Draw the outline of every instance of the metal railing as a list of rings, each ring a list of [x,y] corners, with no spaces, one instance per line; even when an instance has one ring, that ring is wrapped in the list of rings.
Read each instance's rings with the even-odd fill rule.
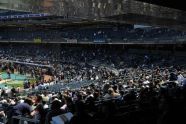
[[[14,123],[16,119],[18,122],[18,124],[39,124],[39,120],[29,118],[20,116],[13,116],[11,122],[11,124],[16,124]]]

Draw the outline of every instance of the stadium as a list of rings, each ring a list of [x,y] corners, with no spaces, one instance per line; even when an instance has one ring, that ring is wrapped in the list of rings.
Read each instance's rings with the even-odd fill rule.
[[[173,0],[170,2],[158,0],[155,1],[151,0],[0,0],[0,106],[0,124],[108,124],[112,123],[121,124],[166,124],[185,123],[184,116],[186,112],[186,10],[183,3]]]

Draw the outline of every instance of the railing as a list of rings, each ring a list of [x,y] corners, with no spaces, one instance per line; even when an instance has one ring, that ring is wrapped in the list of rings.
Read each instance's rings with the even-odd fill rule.
[[[12,62],[20,64],[29,65],[43,67],[47,67],[52,68],[52,66],[50,65],[37,64],[33,63],[26,62],[16,61],[12,60],[0,59],[0,61],[5,62]]]
[[[108,41],[106,38],[105,42],[95,42],[91,39],[86,40],[80,39],[77,38],[75,42],[67,42],[67,38],[66,40],[65,37],[58,38],[54,38],[56,37],[54,33],[54,37],[53,39],[49,38],[44,38],[42,39],[42,43],[70,43],[87,44],[119,44],[132,44],[136,43],[151,44],[157,43],[155,44],[167,44],[174,43],[172,44],[181,43],[185,43],[186,41],[186,35],[180,36],[170,36],[152,37],[146,37],[142,38],[138,37],[136,38],[131,38],[129,37],[125,39],[117,38],[109,39]],[[16,38],[2,39],[0,37],[0,42],[21,42],[34,43],[34,38],[24,38],[18,37],[20,38]]]
[[[6,124],[7,120],[6,116],[2,117],[1,116],[1,120],[0,124]]]
[[[11,122],[11,124],[15,124],[15,120],[18,120],[18,124],[29,124],[27,123],[32,124],[39,124],[39,120],[27,118],[28,117],[17,116],[13,116]]]

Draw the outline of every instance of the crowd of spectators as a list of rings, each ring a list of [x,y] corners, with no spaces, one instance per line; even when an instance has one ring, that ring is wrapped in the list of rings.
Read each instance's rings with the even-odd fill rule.
[[[185,39],[186,33],[182,31],[177,31],[172,29],[157,27],[137,28],[133,28],[132,25],[130,26],[96,26],[81,28],[65,28],[55,29],[55,28],[51,30],[50,28],[48,29],[41,30],[36,28],[32,28],[26,27],[18,28],[2,29],[0,32],[0,40],[17,41],[32,41],[39,38],[43,41],[48,42],[53,42],[61,40],[66,41],[65,39],[75,39],[80,42],[84,41],[89,42],[113,42],[124,41],[128,42],[133,41],[155,41],[161,41],[174,40]]]
[[[0,116],[9,124],[11,124],[12,116],[22,116],[38,120],[42,124],[50,124],[53,117],[70,112],[74,115],[69,121],[70,124],[94,124],[107,124],[112,122],[116,123],[137,124],[147,124],[151,123],[156,124],[168,124],[184,122],[184,114],[186,111],[185,103],[186,97],[186,82],[185,78],[186,74],[186,70],[185,59],[181,57],[147,53],[145,54],[133,54],[124,49],[115,48],[99,47],[100,46],[87,48],[81,47],[76,47],[62,46],[56,54],[57,45],[56,47],[41,45],[24,44],[16,45],[14,44],[6,45],[0,47],[0,56],[2,60],[15,60],[24,63],[26,58],[31,59],[26,63],[38,63],[42,65],[45,60],[53,69],[47,68],[52,76],[55,77],[51,85],[47,85],[45,89],[38,89],[27,93],[26,96],[18,96],[15,94],[19,91],[13,87],[11,91],[12,95],[8,96],[5,91],[1,88],[1,105]],[[42,69],[45,67],[39,67],[35,65],[30,65],[11,62],[15,65],[18,65],[30,73],[38,68]],[[1,68],[5,65],[10,66],[8,62],[1,62]],[[91,81],[88,85],[79,85],[82,81],[86,82]],[[41,77],[38,83],[44,83]],[[21,56],[23,56],[23,58],[16,59]],[[18,123],[15,119],[14,124]],[[34,48],[36,52],[32,52]],[[50,90],[52,86],[54,90]],[[31,70],[26,69],[31,67]],[[30,89],[34,89],[31,86]]]

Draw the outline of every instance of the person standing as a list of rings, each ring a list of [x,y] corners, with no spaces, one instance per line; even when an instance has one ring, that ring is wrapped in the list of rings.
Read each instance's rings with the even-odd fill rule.
[[[11,76],[10,69],[7,69],[7,75],[8,75],[7,79],[11,79]]]

